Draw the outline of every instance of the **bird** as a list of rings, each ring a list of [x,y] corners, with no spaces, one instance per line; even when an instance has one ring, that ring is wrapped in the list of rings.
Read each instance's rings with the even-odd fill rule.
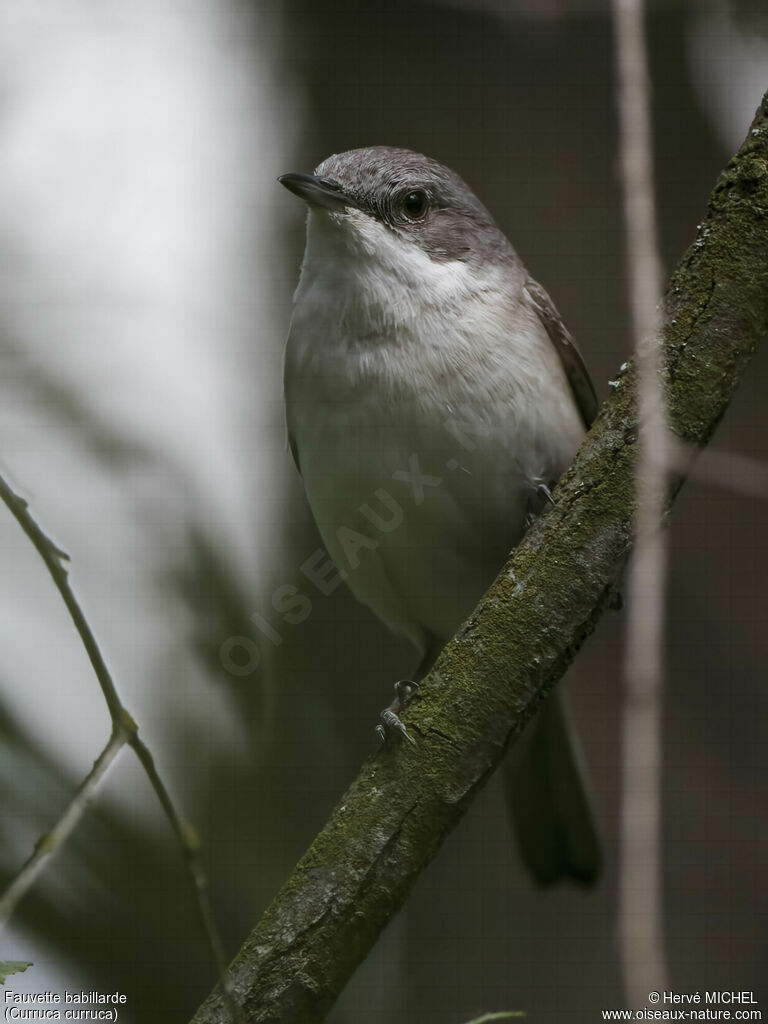
[[[413,681],[400,681],[394,702],[381,715],[387,728],[411,739],[398,714],[442,649],[476,605],[535,516],[552,500],[551,489],[571,461],[599,407],[586,364],[547,292],[531,276],[491,214],[457,173],[430,157],[401,147],[371,146],[330,155],[311,173],[284,173],[277,180],[307,204],[306,242],[284,355],[284,393],[288,443],[323,543],[350,591],[392,631],[410,640],[421,658]],[[579,749],[558,687],[525,730],[509,759],[509,803],[521,854],[534,880],[544,886],[564,878],[590,884],[600,875],[601,849]]]

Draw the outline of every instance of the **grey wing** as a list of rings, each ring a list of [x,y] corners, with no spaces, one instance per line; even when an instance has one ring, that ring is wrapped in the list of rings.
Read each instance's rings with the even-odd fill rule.
[[[570,385],[585,426],[589,428],[596,417],[599,405],[595,390],[584,360],[574,340],[566,328],[551,298],[542,286],[529,277],[524,284],[524,292],[540,318],[557,352]]]
[[[286,429],[286,435],[287,445],[292,455],[296,468],[301,476],[301,468],[299,458],[298,449],[294,438],[288,429]]]
[[[298,448],[292,429],[291,418],[291,406],[290,383],[288,360],[288,349],[287,347],[290,342],[290,333],[286,345],[286,351],[284,357],[283,380],[284,406],[284,420],[286,444],[290,451],[299,474],[301,477],[301,469]]]

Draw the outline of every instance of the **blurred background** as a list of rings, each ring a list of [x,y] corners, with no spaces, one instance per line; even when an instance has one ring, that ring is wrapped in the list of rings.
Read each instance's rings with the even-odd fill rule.
[[[535,277],[547,287],[587,357],[601,397],[629,348],[616,158],[613,50],[608,5],[591,0],[418,0],[365,3],[295,0],[0,1],[0,468],[72,561],[71,579],[117,682],[175,797],[202,835],[217,917],[232,955],[376,742],[372,729],[396,679],[413,671],[414,657],[342,589],[324,598],[299,570],[319,545],[282,433],[281,357],[303,246],[303,209],[274,180],[281,171],[308,171],[330,153],[374,143],[416,148],[457,169],[490,208]],[[768,766],[766,762],[768,633],[766,505],[731,490],[687,485],[672,520],[664,761],[664,885],[671,979],[675,990],[759,989],[768,961]],[[623,614],[610,613],[577,660],[566,685],[581,729],[607,852],[605,877],[594,890],[536,890],[523,872],[504,816],[498,779],[489,784],[331,1013],[333,1024],[458,1024],[485,1010],[521,1009],[530,1021],[590,1022],[623,1003],[615,934],[620,685]],[[12,982],[16,991],[96,989],[127,994],[123,1023],[186,1021],[216,979],[179,852],[134,757],[124,751],[89,815],[0,938],[0,958],[35,961]],[[107,739],[109,719],[89,665],[45,569],[10,515],[0,508],[0,881],[5,883],[53,821]],[[652,3],[648,25],[654,96],[658,198],[664,261],[669,270],[693,238],[715,178],[745,134],[768,81],[768,19],[763,2]],[[761,354],[714,441],[721,450],[768,460],[768,361]],[[282,586],[295,586],[312,604],[303,622],[284,617]]]

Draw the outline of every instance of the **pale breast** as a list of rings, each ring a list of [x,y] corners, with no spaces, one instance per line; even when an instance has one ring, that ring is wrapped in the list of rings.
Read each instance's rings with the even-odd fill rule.
[[[479,313],[465,307],[450,331],[438,310],[418,318],[418,338],[401,318],[399,333],[357,340],[332,334],[319,309],[314,318],[306,307],[293,322],[286,355],[286,395],[289,429],[296,447],[307,495],[324,543],[354,593],[385,622],[424,650],[433,639],[447,640],[476,603],[523,532],[525,517],[536,482],[555,480],[569,462],[584,431],[559,362],[535,318],[521,325],[521,337],[487,338],[478,345]],[[503,320],[489,331],[503,330]]]

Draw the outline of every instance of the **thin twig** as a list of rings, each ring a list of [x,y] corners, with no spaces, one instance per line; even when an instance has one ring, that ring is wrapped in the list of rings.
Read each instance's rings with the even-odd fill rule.
[[[156,768],[152,754],[146,745],[137,735],[132,742],[133,748],[145,771],[183,850],[187,866],[194,883],[199,910],[220,980],[231,1001],[230,1009],[234,1020],[239,1023],[243,1017],[236,1002],[232,980],[227,969],[228,963],[224,947],[216,924],[210,899],[209,883],[199,855],[200,841],[197,832],[191,825],[180,818],[165,786]]]
[[[715,488],[757,500],[768,500],[768,463],[760,459],[734,452],[711,450],[698,452],[669,437],[666,464],[669,470],[689,477],[692,483]]]
[[[19,870],[5,891],[0,896],[0,924],[6,923],[44,868],[47,859],[61,848],[82,818],[94,796],[98,786],[119,752],[129,740],[129,731],[122,727],[115,727],[107,744],[74,794],[68,806],[55,826],[36,841],[32,854]]]
[[[487,1014],[466,1023],[469,1024],[491,1024],[495,1022],[525,1017],[525,1011],[504,1011],[500,1012]]]
[[[664,595],[667,558],[666,537],[661,525],[665,509],[667,482],[667,424],[661,372],[661,271],[657,240],[648,77],[642,0],[613,0],[619,87],[620,157],[630,289],[630,302],[638,378],[638,461],[636,479],[635,549],[627,589],[629,613],[624,671],[625,687],[623,720],[619,926],[624,983],[630,1006],[645,1005],[649,991],[668,987],[664,947],[661,857],[661,761]]]
[[[38,552],[45,564],[68,610],[94,669],[113,722],[119,722],[124,711],[114,684],[92,632],[68,583],[68,573],[63,564],[69,560],[69,556],[55,545],[53,541],[43,532],[29,513],[27,502],[15,493],[0,475],[0,496]]]
[[[27,502],[15,493],[0,474],[0,497],[9,509],[42,558],[69,612],[93,667],[109,710],[113,731],[109,742],[80,786],[61,819],[36,845],[35,850],[16,875],[0,900],[0,922],[8,918],[44,867],[46,855],[55,852],[79,822],[98,784],[120,748],[126,743],[130,745],[141,763],[180,844],[194,887],[197,905],[232,1020],[238,1024],[244,1019],[236,1000],[233,983],[228,971],[223,944],[212,911],[207,876],[200,855],[200,844],[195,830],[181,818],[156,768],[151,752],[139,736],[135,721],[123,705],[95,638],[69,583],[68,573],[63,564],[69,558],[40,528],[28,510]]]

